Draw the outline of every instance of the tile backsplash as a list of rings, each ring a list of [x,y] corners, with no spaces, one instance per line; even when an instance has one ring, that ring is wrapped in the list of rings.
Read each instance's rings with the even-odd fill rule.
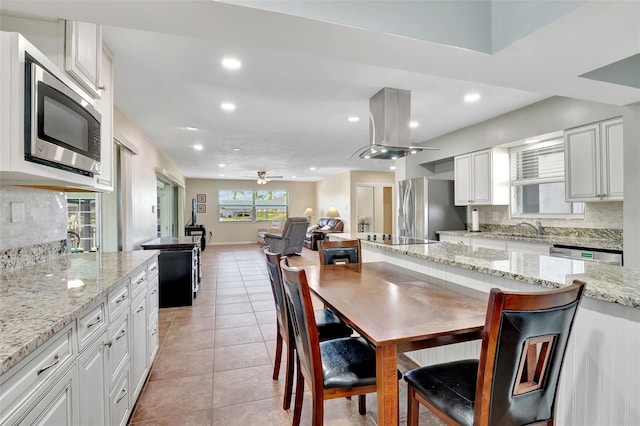
[[[58,243],[66,239],[67,219],[67,211],[65,194],[57,191],[46,190],[13,186],[0,185],[0,251],[3,251],[40,245],[44,243],[54,242]],[[12,208],[11,203],[24,203],[24,221],[12,222]]]
[[[584,219],[541,219],[542,226],[546,227],[569,228],[623,229],[623,202],[596,202],[594,203],[586,203]],[[497,225],[515,225],[521,221],[535,222],[536,219],[511,218],[509,214],[509,206],[474,206],[467,209],[468,222],[470,222],[471,212],[475,207],[478,211],[480,224]]]

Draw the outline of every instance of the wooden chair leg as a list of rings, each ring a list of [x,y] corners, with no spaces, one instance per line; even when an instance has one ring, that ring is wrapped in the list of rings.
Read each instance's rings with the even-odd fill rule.
[[[289,344],[287,347],[286,363],[285,384],[285,389],[283,403],[283,409],[286,410],[290,409],[292,395],[293,385],[293,380],[295,360],[295,355],[293,345]]]
[[[277,334],[275,359],[274,366],[274,368],[272,378],[274,380],[278,380],[281,361],[282,355],[282,351],[283,341],[282,337],[279,332]]]
[[[313,402],[312,413],[312,426],[323,426],[324,410],[324,397],[323,393],[317,394],[312,390],[312,394],[313,392],[312,398]]]
[[[415,390],[412,386],[408,386],[407,393],[408,397],[407,398],[407,426],[418,426],[419,408],[419,403],[415,395]]]
[[[301,371],[299,361],[296,356],[296,372],[297,370],[296,379],[296,391],[294,405],[294,411],[293,415],[292,426],[299,426],[301,418],[301,413],[303,401],[304,389],[304,378]]]
[[[361,415],[365,415],[366,413],[366,394],[360,394],[362,395],[358,395],[358,404],[359,414]]]

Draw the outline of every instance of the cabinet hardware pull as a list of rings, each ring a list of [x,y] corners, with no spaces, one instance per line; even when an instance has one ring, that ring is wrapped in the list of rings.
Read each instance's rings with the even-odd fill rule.
[[[157,334],[157,329],[154,329],[151,334],[152,336],[156,334]]]
[[[123,328],[118,336],[116,336],[116,340],[118,340],[126,335],[126,330],[124,329]]]
[[[37,371],[37,375],[39,375],[45,371],[49,369],[58,364],[60,360],[60,356],[59,353],[56,353],[55,357],[54,355],[54,362],[46,366],[41,368]]]
[[[113,342],[109,341],[105,343],[104,342],[104,346],[108,348],[111,348],[112,344],[112,343]]]
[[[157,293],[157,289],[155,287],[151,292],[151,294],[156,294]]]
[[[99,315],[95,320],[90,323],[87,324],[87,328],[91,328],[93,326],[98,324],[102,322],[101,318]]]
[[[153,271],[157,270],[157,265],[153,264],[155,265],[151,267],[150,270]]]
[[[136,313],[139,313],[143,311],[144,310],[144,306],[140,306],[136,311]]]
[[[145,281],[145,278],[143,277],[139,279],[133,284],[136,285],[137,285]]]
[[[125,300],[126,300],[127,297],[126,294],[124,294],[117,299],[115,301],[116,304],[120,303]]]
[[[102,85],[97,88],[101,91],[106,91],[106,86],[104,85]]]
[[[122,394],[116,401],[116,403],[119,403],[127,394],[127,392],[125,388],[124,388],[121,390]]]

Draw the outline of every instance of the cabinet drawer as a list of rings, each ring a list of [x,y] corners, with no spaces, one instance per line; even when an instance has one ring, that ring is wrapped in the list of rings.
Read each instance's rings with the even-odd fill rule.
[[[108,296],[108,308],[110,321],[114,321],[112,319],[118,316],[119,312],[129,307],[130,302],[129,289],[129,281],[130,280],[126,279],[119,285],[112,291],[111,290]]]
[[[119,373],[128,366],[130,354],[130,314],[128,309],[109,327],[109,362],[110,384],[114,384]]]
[[[78,319],[78,331],[77,329],[78,336],[79,350],[81,351],[89,344],[93,337],[98,335],[106,323],[105,308],[105,303],[101,302],[99,305]]]
[[[110,425],[126,426],[130,414],[131,408],[129,392],[130,392],[129,379],[129,372],[128,369],[124,371],[113,390],[110,396]]]
[[[132,275],[130,289],[131,287],[131,296],[134,300],[138,294],[146,288],[147,279],[146,268],[138,271]]]
[[[32,394],[38,391],[47,383],[52,383],[46,379],[54,380],[58,373],[66,369],[74,360],[73,324],[70,324],[55,336],[50,339],[47,343],[21,362],[0,378],[0,424],[2,424],[13,411]]]
[[[147,265],[147,272],[148,278],[150,281],[153,277],[158,275],[158,270],[159,272],[158,265],[158,259],[156,256],[154,259],[150,261]]]
[[[150,370],[156,355],[159,348],[159,339],[158,318],[157,314],[152,316],[149,320],[148,339],[148,357],[149,355],[148,364]]]

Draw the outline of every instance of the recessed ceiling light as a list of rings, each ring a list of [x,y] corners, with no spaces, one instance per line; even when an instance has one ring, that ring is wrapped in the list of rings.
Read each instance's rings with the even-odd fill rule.
[[[186,126],[185,129],[191,131],[192,131],[199,130],[195,127]]]
[[[355,116],[350,116],[349,118],[348,116],[348,121],[351,122],[357,122],[359,121],[359,117]]]
[[[233,151],[240,151],[241,149],[237,147],[235,147],[234,146]]]
[[[411,121],[409,124],[410,129],[411,128],[415,128],[419,126],[419,122],[415,121]]]
[[[308,168],[313,171],[314,170],[316,170],[316,167],[315,167],[311,166],[313,167]]]
[[[464,100],[464,101],[468,103],[472,103],[477,101],[481,98],[480,94],[476,93],[472,93],[465,95]]]
[[[222,168],[226,167],[226,164],[222,163],[218,164],[218,166]]]
[[[193,146],[194,150],[201,151],[203,150],[203,145],[201,144],[196,144]]]
[[[298,177],[296,176],[291,176],[292,179],[296,179]]]
[[[235,104],[227,102],[221,104],[221,108],[228,111],[232,111],[236,109],[236,108]]]
[[[235,58],[227,57],[229,58],[224,58],[221,62],[224,67],[228,69],[238,69],[242,67],[242,62]]]
[[[395,170],[396,168],[396,166],[390,166],[390,170]]]
[[[220,177],[224,177],[224,174],[222,173],[219,174]]]
[[[528,139],[524,141],[524,144],[530,144],[540,142],[540,139],[536,138],[531,138],[533,139]]]

